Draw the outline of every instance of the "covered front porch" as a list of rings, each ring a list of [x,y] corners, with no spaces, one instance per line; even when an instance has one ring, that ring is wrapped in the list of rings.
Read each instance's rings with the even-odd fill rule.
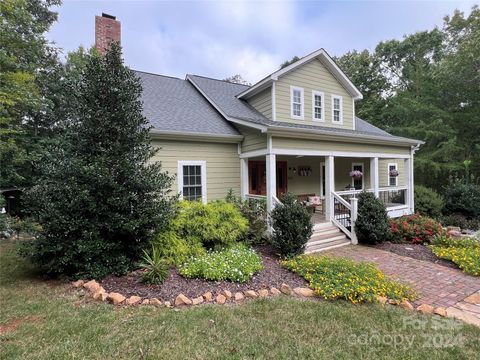
[[[413,213],[413,170],[412,157],[404,155],[376,154],[366,157],[361,154],[351,153],[323,156],[303,154],[284,154],[278,153],[241,158],[242,186],[242,197],[265,197],[268,211],[281,204],[281,198],[287,191],[297,195],[299,200],[311,211],[313,224],[331,222],[342,230],[353,242],[352,225],[356,218],[357,195],[364,190],[375,194],[385,205],[389,216],[396,217]],[[351,175],[352,170],[361,172],[362,176],[353,178]],[[319,197],[319,204],[311,207],[312,200],[318,200],[313,197]]]

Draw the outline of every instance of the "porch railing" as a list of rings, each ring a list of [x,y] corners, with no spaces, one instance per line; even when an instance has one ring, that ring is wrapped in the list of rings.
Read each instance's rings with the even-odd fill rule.
[[[407,187],[379,188],[379,198],[383,203],[387,209],[389,208],[402,207],[407,205]]]
[[[345,233],[348,237],[352,238],[352,205],[344,199],[341,195],[336,192],[332,192],[333,204],[333,215],[330,220]]]

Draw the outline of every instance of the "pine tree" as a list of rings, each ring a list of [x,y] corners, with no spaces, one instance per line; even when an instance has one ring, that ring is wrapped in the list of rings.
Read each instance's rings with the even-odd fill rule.
[[[66,129],[42,166],[43,172],[39,184],[32,189],[28,195],[31,211],[38,219],[44,230],[40,237],[23,249],[22,253],[50,274],[74,277],[89,277],[100,278],[110,273],[120,274],[131,268],[138,260],[153,234],[164,227],[169,219],[175,197],[168,195],[173,179],[166,173],[162,172],[160,164],[149,162],[156,151],[150,142],[149,128],[146,118],[142,115],[141,86],[134,73],[123,65],[119,46],[115,45],[103,57],[95,53],[86,55],[86,65],[80,80],[74,83],[75,89],[65,96],[69,97],[70,109]]]

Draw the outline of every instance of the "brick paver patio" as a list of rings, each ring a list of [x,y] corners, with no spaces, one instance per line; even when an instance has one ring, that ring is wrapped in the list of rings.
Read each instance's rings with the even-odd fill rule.
[[[423,303],[446,308],[453,306],[459,302],[463,301],[466,297],[480,290],[480,279],[463,273],[459,270],[428,262],[398,255],[390,252],[364,246],[356,245],[350,245],[337,248],[324,252],[339,257],[346,257],[358,261],[364,261],[376,263],[381,270],[391,278],[410,285],[415,289],[418,295],[415,305],[419,305]]]

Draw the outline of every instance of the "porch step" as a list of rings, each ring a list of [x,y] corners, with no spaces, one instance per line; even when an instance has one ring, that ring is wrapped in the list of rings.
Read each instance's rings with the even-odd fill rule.
[[[340,229],[330,222],[324,222],[326,223],[315,224],[312,235],[306,245],[305,253],[308,254],[322,251],[342,246],[349,245],[351,242]]]

